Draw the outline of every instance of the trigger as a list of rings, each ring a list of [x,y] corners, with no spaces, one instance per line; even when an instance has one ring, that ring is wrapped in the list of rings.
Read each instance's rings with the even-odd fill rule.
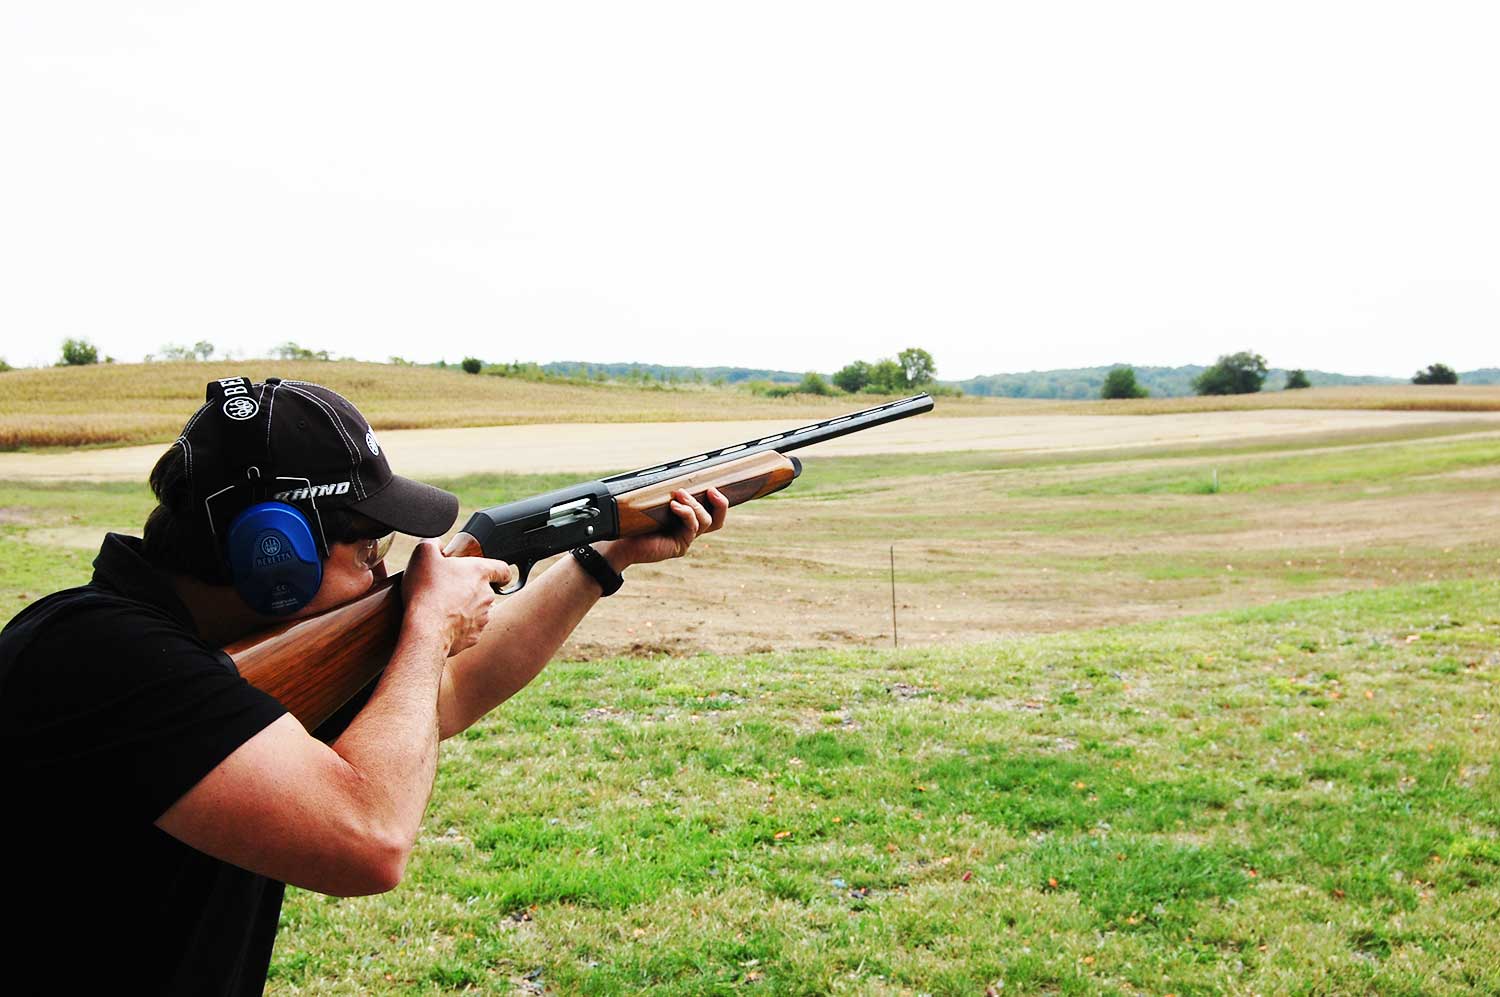
[[[502,587],[496,583],[492,583],[492,587],[497,594],[504,595],[513,594],[523,588],[528,578],[533,562],[513,563],[514,576],[511,582]]]

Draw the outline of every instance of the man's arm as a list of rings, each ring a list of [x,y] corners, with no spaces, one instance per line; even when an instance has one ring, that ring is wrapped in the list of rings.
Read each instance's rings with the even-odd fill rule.
[[[335,895],[358,895],[391,889],[402,877],[433,784],[438,740],[437,694],[449,653],[472,645],[482,632],[493,596],[489,583],[509,581],[509,567],[481,558],[443,558],[436,543],[419,544],[406,571],[407,606],[398,645],[368,704],[330,747],[311,737],[293,717],[285,715],[239,747],[156,820],[158,827],[195,848],[243,868],[312,890]]]
[[[155,821],[163,830],[208,855],[294,885],[332,895],[374,894],[391,888],[401,879],[431,790],[439,737],[460,731],[532,679],[599,597],[598,585],[568,557],[523,589],[529,599],[511,597],[492,613],[492,582],[509,582],[509,567],[483,558],[443,558],[435,543],[423,542],[414,552],[402,584],[407,603],[398,645],[368,703],[331,747],[313,738],[288,714],[240,746]],[[681,521],[677,531],[599,545],[616,569],[682,555],[697,535],[723,525],[728,503],[716,490],[710,494],[712,515],[683,492],[672,506]]]
[[[564,555],[538,578],[500,602],[491,613],[491,624],[474,646],[450,659],[444,672],[439,703],[441,737],[447,738],[465,729],[534,679],[601,596],[598,583],[581,568],[573,557]],[[630,565],[658,561],[683,555],[697,536],[723,527],[729,502],[717,488],[708,490],[709,510],[683,489],[675,493],[671,508],[680,521],[675,531],[600,543],[596,547],[618,573]]]

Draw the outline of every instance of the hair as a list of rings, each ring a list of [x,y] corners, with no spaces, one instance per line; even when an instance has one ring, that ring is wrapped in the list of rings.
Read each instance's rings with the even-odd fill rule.
[[[182,447],[174,443],[157,461],[148,480],[158,503],[148,516],[143,529],[142,556],[158,570],[187,575],[208,584],[229,585],[231,581],[221,550],[205,515],[194,507],[191,484]],[[347,509],[321,510],[321,519],[327,542],[334,543],[370,533],[373,520]]]

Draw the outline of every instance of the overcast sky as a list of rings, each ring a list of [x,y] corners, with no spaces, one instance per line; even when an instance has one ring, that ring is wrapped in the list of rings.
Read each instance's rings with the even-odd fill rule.
[[[1500,365],[1500,60],[1492,5],[1432,3],[701,3],[52,3],[7,4],[0,21],[0,354],[14,364],[52,362],[64,336],[85,336],[122,361],[201,339],[254,356],[285,340],[364,358],[625,361],[826,370],[924,345],[945,377],[1118,362],[1178,365],[1252,347],[1274,365],[1405,376],[1435,360],[1463,369]]]

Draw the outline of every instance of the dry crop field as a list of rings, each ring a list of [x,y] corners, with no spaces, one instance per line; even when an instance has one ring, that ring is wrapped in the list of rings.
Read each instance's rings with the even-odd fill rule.
[[[234,362],[119,364],[0,371],[0,450],[169,442],[201,398],[208,379],[243,374],[312,380],[356,399],[376,430],[547,423],[654,422],[761,419],[796,421],[836,415],[881,400],[867,396],[762,398],[740,389],[688,384],[647,388],[609,383],[546,383],[441,369],[352,362],[246,360]],[[1037,414],[1157,414],[1277,408],[1461,411],[1500,411],[1500,386],[1329,388],[1235,396],[1082,402],[988,398],[944,398],[936,417]]]
[[[456,367],[445,369],[350,362],[253,360],[235,362],[119,364],[16,370],[0,373],[0,450],[170,441],[203,398],[204,385],[213,378],[246,374],[258,379],[270,376],[313,381],[356,400],[376,430],[569,422],[664,422],[685,420],[783,418],[789,421],[836,415],[881,399],[798,397],[762,398],[745,391],[688,384],[656,388],[606,383],[549,383],[486,375],[468,375]],[[984,400],[956,400],[943,408],[946,414],[972,414],[990,410]]]

